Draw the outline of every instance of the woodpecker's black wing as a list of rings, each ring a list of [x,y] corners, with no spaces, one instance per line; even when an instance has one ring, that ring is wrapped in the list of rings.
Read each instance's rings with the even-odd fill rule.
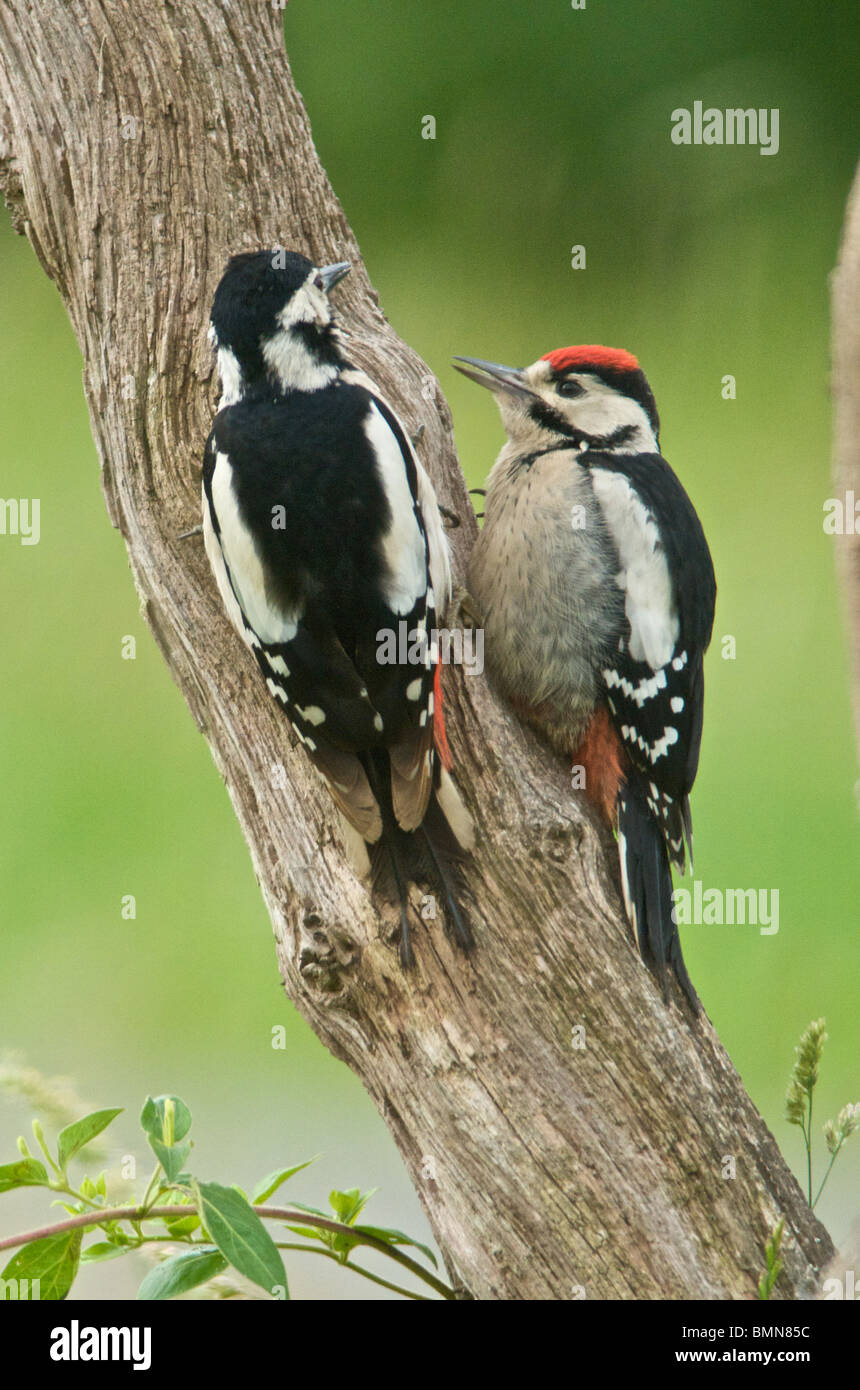
[[[689,846],[690,826],[688,795],[696,775],[701,740],[704,690],[703,659],[712,631],[716,591],[712,560],[699,519],[679,480],[661,455],[594,454],[588,460],[593,484],[619,557],[618,582],[624,592],[626,628],[602,673],[611,717],[642,784],[644,799],[662,826],[672,860],[684,871],[684,838]]]
[[[365,838],[374,841],[381,831],[380,813],[360,756],[384,747],[390,751],[393,793],[405,779],[409,794],[395,795],[395,815],[405,829],[421,822],[432,783],[432,663],[380,660],[380,637],[405,625],[405,636],[435,624],[426,535],[414,478],[409,478],[412,455],[365,388],[339,382],[323,391],[290,393],[271,402],[255,398],[227,407],[216,417],[204,460],[204,485],[208,518],[207,547],[227,611],[257,660],[272,696],[282,705],[304,746],[328,779],[338,805]]]

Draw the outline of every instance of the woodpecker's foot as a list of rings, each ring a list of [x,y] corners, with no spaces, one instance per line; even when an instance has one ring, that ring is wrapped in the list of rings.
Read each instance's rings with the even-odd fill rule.
[[[407,906],[401,901],[400,907],[401,931],[399,950],[399,956],[402,968],[407,971],[413,968],[415,960],[412,948]]]
[[[456,513],[447,508],[440,503],[437,503],[438,509],[444,520],[447,529],[455,529],[459,527],[461,523],[459,518]]]
[[[447,920],[450,924],[453,938],[460,949],[467,953],[474,947],[474,937],[460,910],[451,876],[442,857],[437,851],[432,838],[423,826],[421,832],[436,871],[443,893]]]
[[[471,594],[463,586],[456,586],[453,595],[452,620],[464,628],[478,629],[483,627],[484,623],[483,616]]]

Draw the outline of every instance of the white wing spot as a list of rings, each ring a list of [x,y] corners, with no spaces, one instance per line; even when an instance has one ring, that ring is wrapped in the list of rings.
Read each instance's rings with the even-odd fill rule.
[[[272,655],[268,651],[264,651],[265,658],[270,668],[285,677],[289,677],[290,672],[283,657],[279,654]]]
[[[298,714],[308,723],[315,726],[324,723],[326,717],[324,712],[319,706],[313,705],[303,708],[297,705],[296,708]]]
[[[678,742],[679,735],[677,730],[671,726],[666,726],[662,737],[650,748],[649,753],[652,763],[656,761],[667,753],[668,747]]]
[[[422,681],[420,677],[413,680],[406,688],[406,698],[410,701],[416,701],[420,698],[422,687]]]
[[[672,697],[670,702],[672,711],[676,713],[681,712],[684,708],[685,703],[683,697],[677,696]]]
[[[266,683],[271,695],[275,698],[279,699],[285,706],[288,702],[288,697],[283,689],[273,679],[266,677]]]

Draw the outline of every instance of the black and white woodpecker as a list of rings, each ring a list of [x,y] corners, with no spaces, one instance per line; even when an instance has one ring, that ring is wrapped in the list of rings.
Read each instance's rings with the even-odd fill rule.
[[[361,872],[385,856],[401,902],[401,962],[411,965],[407,878],[440,884],[454,938],[467,949],[472,937],[455,899],[446,852],[470,847],[472,824],[449,775],[435,632],[451,591],[448,544],[433,489],[400,422],[373,382],[348,362],[328,294],[350,269],[348,261],[317,268],[303,255],[278,249],[238,254],[230,260],[212,302],[210,338],[217,352],[222,394],[204,455],[203,516],[206,549],[225,609],[306,751],[325,779],[343,819],[346,844]],[[379,660],[380,640],[391,632],[408,637],[395,648],[403,660]]]
[[[494,392],[508,437],[489,477],[483,526],[472,554],[467,582],[476,621],[483,622],[487,672],[518,713],[582,772],[586,793],[617,833],[624,902],[642,954],[666,989],[666,966],[671,966],[695,1010],[699,1002],[685,966],[673,911],[671,864],[685,871],[685,843],[692,864],[689,796],[698,766],[703,714],[703,657],[711,636],[717,587],[703,528],[685,490],[660,452],[658,415],[654,396],[635,356],[598,345],[554,350],[523,370],[466,357],[454,359],[459,371]]]

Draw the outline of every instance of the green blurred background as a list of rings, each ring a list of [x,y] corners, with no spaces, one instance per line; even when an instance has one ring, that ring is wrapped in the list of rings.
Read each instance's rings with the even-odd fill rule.
[[[820,7],[793,0],[700,0],[700,4],[548,0],[402,0],[358,6],[345,0],[292,0],[285,15],[287,46],[323,161],[352,223],[388,316],[438,374],[451,402],[469,485],[480,484],[503,438],[492,401],[449,369],[452,351],[521,364],[568,342],[603,342],[636,351],[653,383],[663,419],[663,449],[689,489],[710,538],[720,587],[700,775],[694,799],[698,874],[707,886],[779,889],[780,933],[762,937],[754,927],[687,927],[684,951],[701,996],[752,1096],[800,1175],[801,1135],[782,1121],[782,1099],[797,1037],[810,1018],[826,1015],[830,1035],[816,1106],[821,1121],[860,1094],[858,822],[845,645],[830,538],[822,532],[822,502],[831,495],[827,285],[860,141],[860,17],[847,0]],[[69,1074],[96,1105],[127,1104],[110,1157],[137,1151],[135,1111],[147,1092],[175,1091],[193,1107],[200,1176],[250,1183],[267,1169],[323,1151],[318,1165],[294,1181],[292,1196],[319,1205],[332,1184],[381,1187],[367,1218],[426,1235],[427,1225],[384,1126],[355,1078],[327,1054],[281,993],[267,916],[224,787],[141,619],[123,545],[106,520],[82,392],[79,353],[56,292],[5,219],[0,236],[0,496],[41,498],[41,544],[0,537],[3,576],[0,839],[3,928],[2,1041],[44,1072]],[[669,140],[671,110],[707,105],[780,108],[780,153],[764,158],[755,148],[676,147]],[[860,1210],[860,1139],[841,1156],[818,1210],[838,1241]],[[373,1287],[299,1256],[289,1268],[296,1297],[376,1297]],[[140,1274],[117,1263],[83,1275],[79,1296],[130,1295]],[[41,1201],[20,1193],[3,1199],[4,1232],[44,1215]],[[0,1105],[0,1161],[11,1159],[28,1107]],[[586,246],[587,270],[570,269],[572,245]],[[120,659],[124,635],[137,637],[137,660]],[[723,375],[737,377],[737,400],[721,399]],[[136,896],[137,919],[122,920],[120,898]],[[271,1049],[271,1028],[286,1027],[287,1049]],[[723,635],[736,638],[736,660],[721,659]],[[421,139],[423,116],[436,117],[436,140]]]

